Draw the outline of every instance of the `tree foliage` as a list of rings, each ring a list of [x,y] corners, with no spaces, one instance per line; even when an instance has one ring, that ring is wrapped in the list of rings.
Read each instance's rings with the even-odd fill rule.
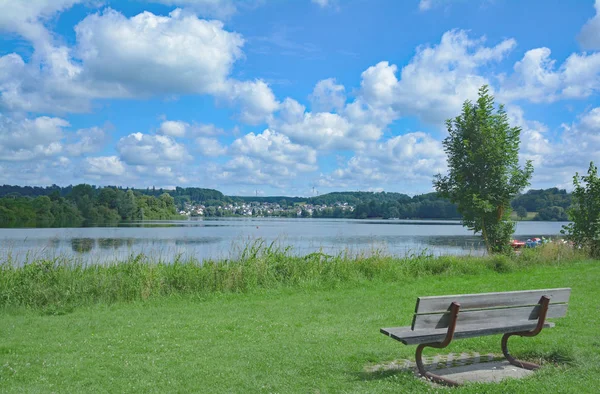
[[[501,252],[507,250],[514,228],[514,223],[510,220],[511,206],[510,201],[528,184],[534,168],[529,160],[523,169],[519,165],[520,128],[510,126],[507,115],[502,105],[495,111],[493,96],[489,92],[487,85],[479,89],[479,96],[476,103],[466,101],[463,105],[462,114],[446,122],[449,135],[443,142],[444,149],[448,156],[449,175],[445,176],[438,174],[434,180],[434,185],[437,191],[457,204],[463,219],[463,224],[472,231],[481,232],[484,241],[489,252]]]
[[[576,247],[580,247],[587,250],[593,258],[600,258],[600,180],[597,167],[591,162],[586,176],[580,176],[577,172],[573,178],[574,188],[572,196],[573,204],[568,213],[573,222],[563,227],[563,231]]]
[[[528,213],[524,206],[518,206],[516,209],[517,216],[521,219],[525,219],[526,218]]]
[[[111,187],[99,188],[85,184],[68,187],[69,193],[63,197],[62,189],[54,186],[49,188],[22,188],[21,191],[31,192],[38,197],[23,196],[16,191],[18,187],[10,187],[11,192],[0,198],[0,227],[75,227],[83,225],[100,225],[113,224],[123,220],[162,219],[172,219],[178,217],[174,199],[171,195],[164,193],[158,197],[143,195],[130,189],[126,190]],[[49,195],[41,194],[47,191]]]

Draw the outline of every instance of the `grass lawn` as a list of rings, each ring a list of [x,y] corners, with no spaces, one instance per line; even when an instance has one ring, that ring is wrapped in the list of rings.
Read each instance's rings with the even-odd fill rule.
[[[515,211],[512,211],[510,216],[511,218],[511,220],[522,221],[529,221],[534,219],[537,214],[537,212],[527,212],[527,216],[524,218],[520,219]]]
[[[600,385],[600,263],[592,261],[566,265],[529,267],[508,273],[489,272],[473,275],[442,275],[408,279],[402,282],[372,281],[349,282],[327,287],[294,287],[238,293],[157,297],[145,301],[121,302],[79,307],[64,315],[45,315],[39,310],[20,308],[0,308],[0,392],[201,392],[330,393],[347,392],[366,393],[447,391],[443,388],[433,388],[406,372],[366,372],[366,366],[405,358],[414,359],[415,346],[405,346],[379,333],[379,327],[409,325],[417,296],[562,287],[572,287],[572,294],[567,317],[556,320],[556,328],[545,330],[535,338],[511,338],[511,351],[518,357],[547,360],[544,367],[529,378],[497,384],[477,384],[458,388],[456,392],[484,393],[553,392],[594,392]],[[428,349],[425,354],[471,351],[500,353],[500,335],[456,341],[444,350]]]

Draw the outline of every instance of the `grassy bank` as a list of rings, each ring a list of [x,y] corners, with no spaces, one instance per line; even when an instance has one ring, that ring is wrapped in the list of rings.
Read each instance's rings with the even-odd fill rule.
[[[132,302],[100,302],[79,307],[64,315],[47,315],[42,308],[0,308],[0,392],[274,392],[355,393],[427,392],[431,387],[406,371],[368,372],[370,366],[414,357],[414,346],[407,347],[378,333],[380,326],[409,325],[416,296],[561,287],[573,287],[568,317],[556,320],[557,327],[545,330],[537,337],[511,339],[511,351],[520,358],[543,360],[544,368],[526,380],[474,385],[452,391],[476,393],[499,392],[587,392],[600,385],[600,343],[598,339],[599,316],[598,311],[600,264],[595,261],[556,263],[528,260],[519,261],[460,259],[391,260],[372,258],[354,271],[350,280],[342,281],[339,275],[349,269],[340,261],[328,268],[335,276],[322,272],[326,279],[316,283],[306,271],[296,277],[306,279],[293,286],[272,285],[270,289],[256,287],[245,292],[191,292],[142,300],[142,295],[131,295]],[[455,341],[445,350],[428,350],[427,355],[476,351],[500,353],[500,336]]]
[[[227,292],[248,292],[260,289],[274,289],[286,287],[334,287],[343,283],[358,283],[369,281],[397,282],[424,276],[459,274],[484,274],[488,272],[509,272],[531,266],[565,264],[582,258],[571,248],[551,244],[537,250],[526,250],[518,256],[468,257],[445,256],[435,257],[424,254],[401,258],[371,252],[367,255],[341,254],[333,257],[322,253],[314,253],[300,257],[292,254],[290,249],[266,244],[260,239],[244,248],[236,260],[208,261],[184,260],[176,256],[170,261],[156,261],[145,255],[132,256],[128,260],[106,265],[85,265],[68,259],[36,260],[19,265],[9,261],[0,264],[0,307],[26,307],[40,309],[50,314],[66,313],[78,307],[100,303],[110,304],[116,302],[145,300],[159,297],[177,295],[203,295]]]

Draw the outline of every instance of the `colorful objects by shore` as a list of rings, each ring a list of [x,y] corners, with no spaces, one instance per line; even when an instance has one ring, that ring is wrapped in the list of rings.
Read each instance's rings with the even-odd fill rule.
[[[511,242],[510,246],[514,249],[516,250],[525,247],[530,248],[534,248],[543,244],[549,243],[553,241],[544,237],[539,238],[535,237],[536,238],[532,238],[525,240],[527,241],[522,241],[513,239]]]

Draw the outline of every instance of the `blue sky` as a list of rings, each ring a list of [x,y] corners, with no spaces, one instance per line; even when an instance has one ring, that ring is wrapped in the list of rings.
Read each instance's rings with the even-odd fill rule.
[[[430,192],[432,176],[447,169],[441,142],[446,135],[444,120],[458,114],[463,100],[474,99],[480,86],[488,83],[498,102],[504,103],[512,124],[522,128],[521,159],[534,161],[533,187],[570,187],[573,174],[585,171],[590,161],[600,162],[600,0],[559,1],[463,0],[414,0],[410,1],[344,0],[155,0],[109,1],[85,0],[0,1],[0,184],[42,185],[86,183],[143,187],[197,186],[215,188],[228,194],[305,195],[345,190],[397,191],[412,194]]]

